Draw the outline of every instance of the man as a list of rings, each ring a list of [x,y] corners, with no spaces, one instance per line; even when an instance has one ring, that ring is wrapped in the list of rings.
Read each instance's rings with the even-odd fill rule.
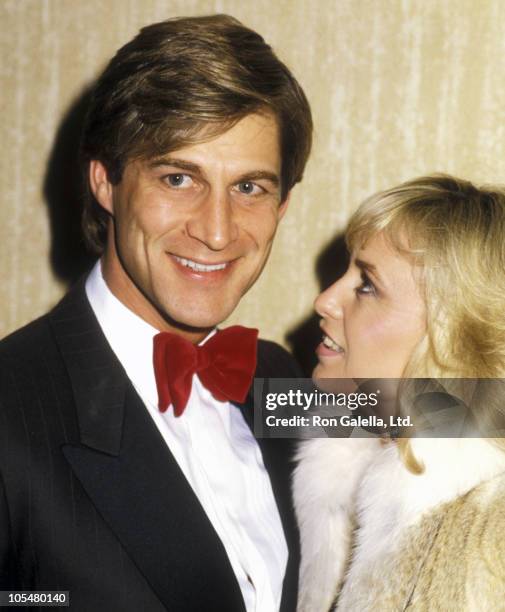
[[[102,256],[87,279],[76,286],[52,312],[1,342],[0,351],[0,589],[70,590],[70,608],[81,611],[266,611],[295,609],[298,559],[297,536],[289,499],[289,462],[280,441],[256,441],[252,434],[251,382],[256,351],[255,332],[242,329],[215,331],[258,277],[268,257],[278,223],[286,211],[290,190],[301,178],[310,147],[312,126],[309,107],[301,88],[260,36],[226,15],[171,20],[146,27],[116,54],[98,81],[83,134],[82,151],[90,191],[83,222],[87,241]],[[258,343],[256,376],[296,376],[290,356],[272,343]]]

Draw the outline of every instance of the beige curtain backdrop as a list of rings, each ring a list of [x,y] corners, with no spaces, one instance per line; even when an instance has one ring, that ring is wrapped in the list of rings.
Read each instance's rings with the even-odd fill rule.
[[[271,259],[260,280],[243,301],[231,321],[260,327],[263,337],[281,342],[311,314],[312,302],[319,289],[315,261],[344,226],[350,214],[366,195],[415,176],[434,171],[449,172],[481,182],[505,182],[505,1],[498,0],[1,0],[0,77],[1,104],[0,247],[0,337],[48,310],[66,290],[73,268],[60,244],[77,240],[73,234],[54,230],[53,217],[68,218],[76,204],[75,177],[66,171],[65,154],[75,146],[75,133],[64,129],[76,119],[75,103],[115,50],[146,24],[175,16],[228,12],[261,33],[293,71],[309,96],[315,121],[315,144],[303,183],[295,188],[290,208],[279,229]]]

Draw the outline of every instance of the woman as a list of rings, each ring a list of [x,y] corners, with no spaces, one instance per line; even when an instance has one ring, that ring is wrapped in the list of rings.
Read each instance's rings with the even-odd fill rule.
[[[352,439],[313,439],[301,445],[294,481],[295,504],[301,532],[302,553],[299,612],[326,612],[330,609],[349,612],[412,610],[443,611],[505,610],[505,446],[502,438],[430,439],[418,437],[388,441],[370,438]],[[471,183],[440,174],[417,179],[369,198],[351,218],[346,238],[352,258],[346,274],[316,299],[316,309],[322,319],[323,341],[317,350],[319,362],[314,372],[315,380],[323,378],[505,378],[505,192],[475,188]],[[472,406],[477,429],[485,421],[503,426],[502,409],[505,402],[495,401]]]

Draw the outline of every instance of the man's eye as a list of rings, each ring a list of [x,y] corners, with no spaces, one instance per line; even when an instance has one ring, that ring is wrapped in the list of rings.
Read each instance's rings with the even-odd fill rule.
[[[374,285],[366,274],[367,273],[361,272],[361,283],[356,289],[356,293],[359,295],[375,295],[376,289]]]
[[[164,179],[171,187],[180,188],[187,188],[191,186],[193,181],[189,175],[182,173],[172,173],[165,176]]]
[[[264,191],[260,186],[253,182],[248,181],[244,181],[237,184],[237,188],[240,193],[247,195],[258,195]]]

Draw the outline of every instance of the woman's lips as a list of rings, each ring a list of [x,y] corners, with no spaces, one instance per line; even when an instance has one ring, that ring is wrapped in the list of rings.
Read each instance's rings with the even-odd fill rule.
[[[330,357],[334,357],[343,355],[345,351],[343,347],[339,344],[323,329],[323,340],[318,346],[315,353],[319,356]]]
[[[316,354],[321,357],[341,357],[345,354],[343,350],[339,351],[336,351],[326,346],[322,342],[317,346],[316,350]]]

